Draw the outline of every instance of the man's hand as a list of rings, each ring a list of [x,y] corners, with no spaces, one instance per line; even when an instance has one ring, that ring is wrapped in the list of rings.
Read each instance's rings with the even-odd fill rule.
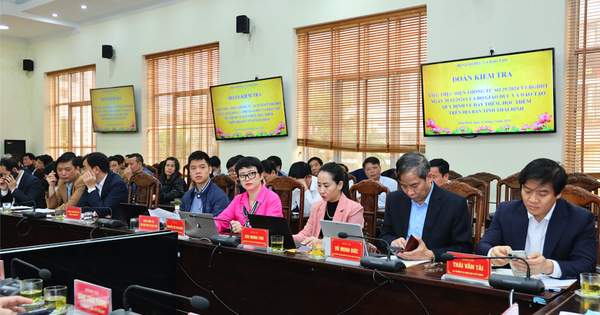
[[[308,191],[309,189],[304,180],[305,179],[294,179],[304,187],[305,191]]]
[[[554,269],[554,265],[551,260],[546,259],[539,251],[529,255],[526,260],[530,267],[530,275],[545,274],[549,275],[553,273]],[[519,270],[526,272],[527,268],[526,264],[522,260],[514,259],[513,262],[513,266]]]
[[[13,175],[8,175],[5,179],[6,185],[7,183],[8,188],[11,192],[15,190],[17,188],[17,184],[15,179],[11,176]]]
[[[85,184],[88,189],[90,189],[95,188],[96,180],[96,176],[90,171],[86,171],[88,172],[84,172],[82,177]]]
[[[508,255],[508,251],[512,251],[512,248],[509,246],[496,246],[494,247],[493,247],[490,253],[490,256],[495,257],[505,257]],[[495,259],[491,261],[495,266],[504,266],[509,263],[509,259]]]
[[[50,174],[46,175],[46,180],[52,189],[53,188],[56,186],[57,182],[56,174],[53,170]]]
[[[232,227],[232,231],[234,234],[238,234],[241,233],[242,227],[241,223],[238,221],[233,220],[230,222]]]
[[[130,180],[133,174],[130,168],[128,167],[127,167],[124,172],[124,173],[128,180]]]
[[[412,236],[416,239],[418,243],[418,247],[414,250],[409,252],[397,253],[397,256],[403,259],[408,260],[430,260],[434,258],[434,253],[430,250],[427,247],[423,241],[420,237]],[[406,243],[405,245],[401,247],[405,247]]]
[[[397,239],[393,241],[392,240],[391,246],[394,247],[400,247],[405,248],[407,243],[405,239],[402,237]]]
[[[34,300],[19,296],[11,296],[9,297],[0,297],[0,315],[11,315],[16,313],[16,312],[20,313],[26,311],[23,309],[18,307],[18,305],[27,304],[32,304]]]

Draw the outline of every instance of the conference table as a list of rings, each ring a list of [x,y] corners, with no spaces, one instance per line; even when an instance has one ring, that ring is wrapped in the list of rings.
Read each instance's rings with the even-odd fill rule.
[[[292,253],[272,253],[259,249],[231,248],[214,245],[207,241],[195,240],[178,240],[177,293],[186,296],[199,295],[210,299],[210,308],[201,314],[229,314],[228,307],[239,314],[338,314],[350,308],[345,314],[385,314],[390,313],[419,314],[502,314],[509,306],[509,292],[482,286],[441,280],[447,266],[442,263],[427,263],[408,268],[396,273],[375,271],[363,268],[314,260],[309,255]],[[76,221],[69,222],[50,219],[28,219],[20,223],[23,218],[18,214],[1,214],[0,219],[1,226],[0,249],[88,239],[91,233],[94,238],[135,233],[124,228],[114,229],[80,224]],[[570,288],[559,292],[546,291],[539,296],[514,292],[514,301],[519,304],[520,314],[556,314],[551,312],[566,305],[577,311],[587,305],[572,293],[578,287],[577,283]],[[178,302],[178,308],[188,311],[194,311],[186,302]],[[592,310],[599,305],[587,302]]]

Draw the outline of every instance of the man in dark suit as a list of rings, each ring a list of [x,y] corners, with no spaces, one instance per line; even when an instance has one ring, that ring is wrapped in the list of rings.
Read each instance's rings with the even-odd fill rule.
[[[119,176],[110,170],[110,165],[107,156],[98,152],[93,152],[84,157],[83,166],[83,180],[86,187],[77,205],[79,207],[90,207],[97,213],[99,217],[111,216],[111,210],[101,208],[93,209],[95,207],[107,207],[112,209],[112,218],[115,219],[124,219],[125,217],[119,204],[127,202],[127,195],[128,191],[124,182]]]
[[[414,250],[402,253],[396,253],[398,257],[408,260],[423,260],[440,259],[440,255],[448,251],[461,252],[472,252],[473,247],[471,221],[465,198],[440,187],[433,182],[429,163],[424,155],[418,152],[406,153],[397,161],[396,166],[401,190],[390,193],[386,201],[387,205],[385,213],[384,224],[381,231],[381,237],[393,246],[406,248],[407,240],[410,235],[418,241],[418,247]]]
[[[22,170],[18,170],[18,162],[13,158],[5,158],[0,161],[0,184],[1,202],[12,202],[14,198],[15,204],[22,204],[39,208],[46,208],[44,193],[40,180],[36,177],[32,175],[27,171]],[[35,202],[35,206],[32,202],[31,201]]]
[[[490,227],[477,246],[476,253],[495,257],[504,256],[511,250],[525,250],[528,255],[527,260],[531,268],[531,274],[545,274],[557,278],[577,278],[581,272],[595,272],[596,264],[597,246],[594,214],[589,211],[574,205],[561,198],[561,193],[567,182],[567,175],[563,167],[557,162],[547,159],[538,159],[531,162],[520,172],[519,179],[523,199],[504,202],[500,204],[494,216]],[[491,262],[497,266],[505,266],[509,261],[505,259],[496,259]],[[512,261],[519,270],[526,271],[526,265],[520,261]]]

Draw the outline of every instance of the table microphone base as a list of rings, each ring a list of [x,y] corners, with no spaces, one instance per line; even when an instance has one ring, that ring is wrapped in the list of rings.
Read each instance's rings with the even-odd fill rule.
[[[240,243],[241,245],[241,239],[238,237],[234,237],[222,235],[214,235],[210,237],[210,241],[215,245],[219,244],[223,246],[232,247],[237,247]]]
[[[401,261],[397,260],[390,260],[372,257],[365,256],[360,259],[360,264],[364,267],[370,269],[375,269],[383,271],[394,272],[401,270],[406,268],[405,264]]]
[[[126,311],[123,309],[120,309],[113,311],[107,314],[110,315],[141,315],[141,314],[131,311]]]
[[[543,292],[545,288],[544,284],[541,280],[537,279],[525,278],[506,275],[491,274],[489,278],[489,282],[490,286],[500,289],[511,290],[513,289],[518,292],[533,294],[539,294]]]
[[[23,211],[22,213],[24,217],[38,219],[42,219],[46,218],[46,214],[41,212],[31,211]]]
[[[116,228],[121,227],[125,225],[122,221],[117,220],[107,219],[101,218],[103,219],[99,219],[95,222],[100,226],[105,227]]]

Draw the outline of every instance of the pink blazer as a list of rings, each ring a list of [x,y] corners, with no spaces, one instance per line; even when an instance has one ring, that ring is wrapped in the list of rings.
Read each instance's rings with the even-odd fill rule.
[[[281,200],[276,193],[268,189],[263,184],[256,198],[259,203],[255,214],[268,216],[283,217]],[[248,212],[252,211],[249,202],[248,191],[238,195],[237,195],[223,212],[216,217],[222,219],[229,221],[235,220],[240,222],[243,226],[247,219],[243,213],[243,206],[245,205]],[[215,221],[219,232],[222,232],[229,229],[229,224],[221,221]]]
[[[333,221],[359,224],[364,227],[363,207],[359,204],[349,199],[342,193],[333,218]],[[293,236],[295,241],[302,241],[307,238],[312,236],[317,237],[319,236],[321,229],[320,220],[324,219],[327,203],[326,201],[321,200],[315,203],[306,225],[304,226],[303,230],[299,233]]]

